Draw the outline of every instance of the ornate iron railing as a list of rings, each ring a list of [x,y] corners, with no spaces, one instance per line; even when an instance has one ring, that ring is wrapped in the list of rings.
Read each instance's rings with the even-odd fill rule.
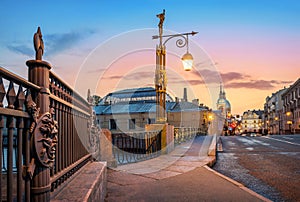
[[[91,104],[78,94],[66,83],[51,71],[51,65],[43,60],[44,46],[40,26],[34,35],[33,40],[34,48],[36,52],[36,56],[35,60],[29,60],[25,63],[28,67],[28,80],[20,77],[0,67],[0,171],[0,182],[1,186],[0,191],[0,201],[50,201],[50,192],[56,188],[90,160],[92,156],[88,150],[91,147],[92,119],[92,113]]]
[[[206,132],[201,128],[189,128],[179,127],[175,127],[174,130],[174,141],[175,145],[177,145],[181,143],[191,139],[195,137],[197,135],[206,135]]]
[[[0,68],[0,166],[0,181],[1,185],[0,192],[1,192],[0,201],[31,201],[34,194],[41,194],[36,192],[37,188],[31,188],[32,180],[32,176],[28,176],[32,168],[32,175],[39,164],[32,160],[32,149],[31,147],[33,135],[30,131],[32,126],[32,119],[31,115],[26,108],[26,104],[30,101],[39,105],[43,103],[40,100],[39,94],[42,88],[12,73],[1,67]],[[52,191],[69,178],[74,173],[83,166],[91,159],[91,155],[87,149],[89,142],[89,132],[88,128],[91,115],[91,109],[89,103],[81,97],[76,92],[50,71],[49,76],[49,106],[45,108],[53,108],[54,118],[58,124],[58,140],[55,152],[56,157],[50,170],[50,187]]]
[[[142,131],[140,132],[132,132],[116,133],[112,134],[113,151],[114,157],[117,161],[119,165],[138,162],[146,160],[160,156],[161,144],[161,131]],[[200,128],[186,128],[178,127],[174,129],[174,141],[175,145],[177,145],[193,138],[197,135],[206,135],[205,131]]]
[[[1,171],[0,176],[1,187],[0,192],[1,192],[0,201],[6,200],[11,202],[16,195],[18,201],[21,201],[23,197],[23,193],[25,193],[25,198],[30,199],[30,181],[22,179],[23,164],[28,165],[30,160],[30,139],[29,135],[30,119],[30,115],[25,110],[25,100],[29,98],[32,93],[37,93],[40,89],[40,87],[27,81],[20,77],[0,67],[0,155],[1,159],[0,164]],[[5,184],[4,178],[6,182]]]
[[[156,157],[160,155],[161,145],[161,131],[142,131],[140,132],[136,132],[116,133],[112,134],[113,152],[114,157],[117,161],[119,165],[123,164],[132,163],[149,159]]]
[[[87,149],[89,145],[89,128],[88,128],[91,115],[91,108],[88,102],[78,94],[68,85],[65,82],[52,72],[50,72],[50,82],[49,86],[50,92],[50,105],[54,110],[56,119],[58,123],[60,137],[56,147],[56,156],[55,163],[51,170],[51,189],[52,191],[67,179],[89,160],[91,159],[91,155]]]

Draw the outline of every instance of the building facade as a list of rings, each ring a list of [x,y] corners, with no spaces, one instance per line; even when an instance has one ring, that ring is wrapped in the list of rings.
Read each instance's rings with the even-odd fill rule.
[[[299,134],[300,132],[300,77],[296,82],[289,87],[282,95],[283,105],[283,114],[282,112],[283,125],[284,133],[287,134],[295,134],[295,133]]]
[[[300,134],[300,100],[299,102],[300,96],[300,77],[296,82],[289,87],[280,90],[267,97],[264,106],[264,117],[263,115],[264,130],[265,134]]]
[[[251,110],[253,111],[247,110],[249,111],[244,112],[241,119],[241,129],[242,133],[246,134],[249,133],[262,133],[262,123],[263,111],[261,110]]]
[[[283,104],[282,95],[286,92],[287,88],[284,88],[274,93],[270,96],[267,97],[265,102],[264,107],[263,126],[264,125],[263,129],[263,133],[266,134],[283,134],[284,132],[284,125],[283,108]]]
[[[111,93],[102,98],[98,105],[94,107],[97,119],[97,124],[102,128],[106,128],[112,131],[112,133],[141,131],[145,130],[145,125],[156,123],[156,100],[155,89],[150,87],[144,88],[137,88],[118,91]],[[184,94],[184,99],[179,100],[177,97],[175,101],[167,94],[166,110],[167,112],[167,123],[176,127],[202,128],[203,131],[207,130],[208,126],[207,116],[208,108],[198,104],[197,100],[193,100],[193,102],[188,102],[186,94]]]

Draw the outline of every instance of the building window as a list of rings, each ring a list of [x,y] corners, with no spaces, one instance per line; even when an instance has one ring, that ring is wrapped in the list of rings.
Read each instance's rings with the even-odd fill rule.
[[[116,120],[114,119],[110,119],[110,120],[109,124],[110,122],[110,127],[108,127],[112,130],[118,129],[117,128]]]
[[[129,129],[135,129],[135,119],[129,119]]]
[[[148,124],[152,124],[155,123],[155,119],[153,118],[148,118]]]

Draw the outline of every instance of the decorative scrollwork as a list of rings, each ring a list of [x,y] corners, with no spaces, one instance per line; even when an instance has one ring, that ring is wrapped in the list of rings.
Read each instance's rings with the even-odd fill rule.
[[[26,101],[26,107],[27,111],[31,117],[32,121],[31,125],[30,126],[29,132],[32,133],[33,133],[34,129],[35,129],[36,125],[40,110],[40,108],[38,108],[36,104],[32,99],[31,94],[28,94]]]
[[[91,117],[89,121],[88,122],[88,129],[90,133],[89,140],[89,144],[90,152],[92,153],[96,153],[99,149],[99,138],[100,128],[97,126],[96,121],[96,115],[94,111],[93,111],[91,115]]]
[[[183,48],[186,44],[187,43],[185,39],[184,42],[182,39],[178,39],[176,42],[176,46],[180,48]]]
[[[37,162],[36,160],[43,166],[48,167],[52,167],[55,159],[56,145],[58,141],[58,136],[57,138],[58,130],[58,122],[53,119],[54,111],[52,107],[49,112],[47,112],[39,116],[40,109],[37,107],[36,103],[32,101],[31,96],[27,101],[26,105],[27,111],[30,115],[32,119],[32,122],[29,131],[32,136],[31,143],[32,147],[31,152],[32,150],[32,158],[37,159],[32,162]]]
[[[181,34],[177,34],[177,35],[170,36],[168,39],[167,38],[163,44],[164,45],[171,39],[175,38],[176,37],[182,37],[176,40],[176,46],[180,48],[182,48],[186,46],[188,42],[186,41],[188,41],[187,37]]]
[[[37,126],[34,132],[34,141],[36,154],[39,161],[43,166],[48,167],[53,167],[54,162],[55,158],[56,147],[58,140],[57,133],[58,135],[58,123],[53,118],[54,111],[52,108],[50,111],[45,113],[39,118],[37,122]]]

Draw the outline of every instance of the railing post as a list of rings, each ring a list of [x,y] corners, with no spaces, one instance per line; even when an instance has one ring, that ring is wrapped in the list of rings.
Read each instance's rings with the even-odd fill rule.
[[[34,44],[36,52],[36,60],[30,60],[25,63],[29,67],[28,74],[28,80],[33,83],[41,87],[41,89],[38,95],[33,95],[37,106],[40,110],[39,116],[49,112],[50,101],[49,98],[50,93],[49,86],[49,71],[51,68],[50,64],[42,60],[43,50],[44,52],[44,47],[42,39],[42,35],[39,27],[37,32],[34,36]],[[31,183],[31,201],[50,201],[50,192],[51,188],[50,179],[50,168],[43,165],[37,161],[35,161],[35,167]],[[30,158],[36,158],[33,153]]]

